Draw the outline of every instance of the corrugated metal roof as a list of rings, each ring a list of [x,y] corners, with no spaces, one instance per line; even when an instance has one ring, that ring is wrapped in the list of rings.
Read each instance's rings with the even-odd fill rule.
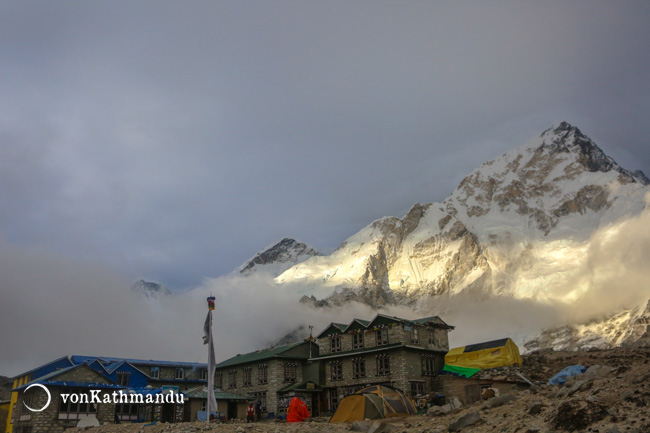
[[[332,323],[319,334],[317,338],[325,337],[336,332],[336,330],[343,333],[353,329],[363,328],[367,329],[377,322],[396,322],[421,324],[432,323],[441,327],[449,329],[453,329],[454,327],[446,323],[437,316],[432,316],[411,320],[393,316],[389,316],[381,314],[377,314],[371,321],[356,318],[348,325],[336,323]]]
[[[492,348],[502,347],[506,345],[508,338],[504,338],[502,339],[494,340],[486,342],[469,345],[465,346],[464,353],[487,349]]]
[[[288,351],[305,343],[304,341],[292,344],[271,348],[261,350],[245,354],[239,354],[222,362],[217,364],[216,368],[220,368],[240,364],[259,361],[261,360],[273,358],[283,358],[282,354],[287,351]]]
[[[38,370],[46,367],[50,365],[58,362],[63,360],[67,360],[70,365],[74,364],[67,356],[63,356],[47,363],[34,368],[18,375],[13,377],[13,379],[17,379],[18,378],[26,375]]]
[[[83,388],[98,388],[117,389],[126,389],[126,387],[113,384],[97,383],[86,382],[72,381],[42,381],[38,378],[37,380],[23,385],[12,390],[13,391],[17,391],[26,388],[32,384],[37,383],[49,386],[55,387],[60,386],[64,387]]]
[[[188,362],[165,361],[155,360],[149,360],[126,358],[107,357],[99,356],[89,356],[73,355],[71,358],[73,363],[78,364],[96,359],[104,363],[117,363],[125,361],[135,365],[139,364],[144,365],[174,366],[181,367],[201,367],[205,368],[208,364]]]
[[[72,366],[60,369],[40,377],[33,381],[29,382],[30,383],[35,383],[41,381],[46,381],[51,378],[64,373],[66,372],[80,367],[80,365],[75,365],[77,366]]]
[[[343,332],[348,325],[340,323],[336,323],[332,322],[319,334],[318,334],[316,338],[320,338],[331,333],[339,332]],[[335,329],[330,329],[333,328]]]

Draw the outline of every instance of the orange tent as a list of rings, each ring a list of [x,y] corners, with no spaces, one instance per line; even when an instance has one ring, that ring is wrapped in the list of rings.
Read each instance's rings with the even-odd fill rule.
[[[361,421],[365,419],[378,419],[414,415],[417,411],[411,399],[396,389],[381,385],[375,385],[363,389],[347,396],[341,401],[337,410],[329,421],[331,423]]]
[[[305,403],[297,397],[293,397],[289,405],[287,413],[287,422],[301,422],[305,419],[310,417],[309,411]]]

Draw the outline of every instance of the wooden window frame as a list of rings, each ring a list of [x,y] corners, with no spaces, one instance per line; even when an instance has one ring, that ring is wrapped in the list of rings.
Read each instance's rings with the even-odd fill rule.
[[[266,364],[262,364],[258,365],[258,383],[261,384],[267,384],[268,382],[268,365]]]
[[[378,329],[374,332],[376,332],[376,346],[388,345],[389,344],[389,340],[388,329],[386,328],[381,328],[383,329]]]
[[[352,345],[353,349],[362,349],[364,346],[364,332],[359,332],[361,333],[357,333],[353,334],[353,338]]]
[[[331,361],[330,364],[330,377],[331,381],[342,381],[343,379],[342,362],[340,361]]]
[[[365,359],[363,358],[355,358],[352,360],[353,366],[353,377],[356,378],[365,378],[366,376]]]
[[[379,376],[383,376],[390,375],[390,357],[387,355],[378,355],[377,358],[377,375]]]
[[[340,334],[336,334],[331,336],[330,343],[330,349],[331,353],[334,353],[341,352],[341,346],[342,348],[341,340],[341,336]]]

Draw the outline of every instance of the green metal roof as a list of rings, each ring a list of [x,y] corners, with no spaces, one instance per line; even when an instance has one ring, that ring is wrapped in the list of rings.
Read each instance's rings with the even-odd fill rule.
[[[207,399],[208,392],[207,391],[207,387],[203,386],[200,386],[181,392],[190,398]],[[216,389],[214,393],[217,400],[250,400],[249,397],[237,394],[226,392]]]
[[[344,333],[354,330],[361,329],[369,329],[375,326],[388,325],[394,323],[404,323],[421,324],[432,323],[440,327],[447,329],[454,329],[454,327],[446,323],[437,316],[432,316],[411,320],[393,316],[389,316],[381,314],[377,314],[371,321],[364,320],[356,318],[348,325],[337,323],[332,323],[316,337],[319,338],[326,337],[333,334]]]
[[[427,317],[419,319],[412,320],[412,322],[420,324],[423,324],[428,322],[432,322],[438,325],[452,329],[454,328],[453,326],[449,325],[445,322],[438,316],[429,316],[431,317]]]
[[[307,342],[299,342],[292,344],[260,350],[245,354],[239,354],[216,365],[217,369],[234,365],[255,362],[272,358],[301,358],[297,356],[283,356],[284,353]]]
[[[284,392],[295,391],[318,392],[322,389],[319,385],[312,381],[305,381],[307,382],[297,383],[291,384],[277,391],[278,393]],[[307,384],[312,383],[315,387],[312,389],[307,389]]]
[[[355,318],[345,329],[344,331],[346,332],[359,329],[366,329],[370,323],[370,321],[368,321],[360,319]]]
[[[319,334],[318,334],[316,338],[319,338],[327,336],[332,334],[337,333],[343,332],[348,325],[347,324],[337,323],[332,322],[329,326]]]

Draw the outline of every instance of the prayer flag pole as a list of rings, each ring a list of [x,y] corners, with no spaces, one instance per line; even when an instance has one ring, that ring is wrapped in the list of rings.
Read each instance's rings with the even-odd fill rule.
[[[203,338],[204,344],[208,344],[208,362],[207,371],[208,375],[207,386],[206,422],[210,422],[210,416],[212,409],[217,413],[218,407],[214,392],[214,379],[216,367],[216,363],[212,331],[212,312],[215,308],[215,297],[211,296],[207,298],[207,300],[209,309],[204,326],[204,334]]]

